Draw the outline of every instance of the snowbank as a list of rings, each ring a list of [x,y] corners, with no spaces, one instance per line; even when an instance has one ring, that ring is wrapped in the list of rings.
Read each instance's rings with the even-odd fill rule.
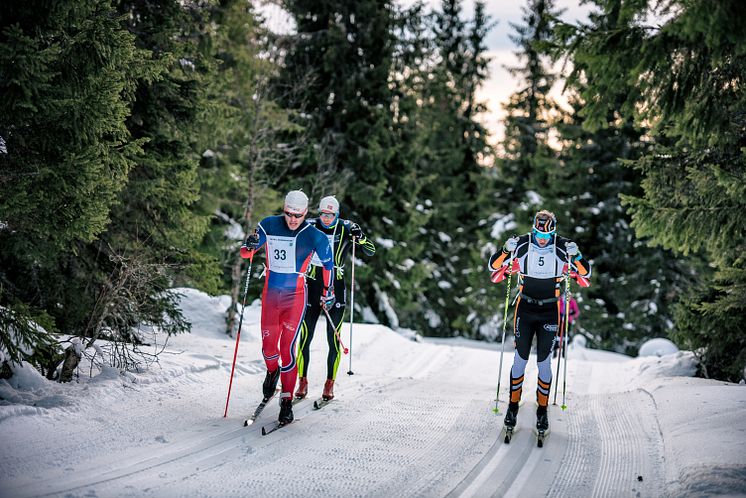
[[[655,356],[659,357],[671,354],[677,353],[679,350],[673,342],[664,338],[657,338],[646,341],[640,348],[637,356]]]
[[[25,365],[11,381],[0,382],[0,496],[350,496],[444,496],[457,490],[474,490],[474,495],[532,496],[554,490],[554,495],[590,496],[600,481],[609,496],[622,496],[634,487],[644,496],[746,495],[746,386],[693,378],[697,361],[690,352],[634,358],[586,348],[577,334],[567,353],[569,411],[550,408],[554,434],[543,454],[531,442],[531,407],[536,380],[535,356],[530,359],[523,391],[526,405],[518,422],[526,424],[508,448],[499,440],[499,420],[492,411],[502,345],[456,339],[427,339],[418,343],[381,325],[354,324],[353,359],[342,357],[333,404],[316,413],[308,401],[296,405],[297,424],[264,438],[258,429],[244,429],[242,421],[257,402],[265,370],[260,344],[260,306],[246,307],[227,419],[222,418],[236,340],[224,334],[228,297],[212,297],[192,289],[179,289],[186,318],[193,324],[193,332],[172,337],[158,362],[136,375],[105,367],[90,380],[82,370],[78,382],[59,384],[47,380]],[[311,397],[319,395],[326,376],[325,322],[320,320],[311,349],[309,380]],[[616,466],[641,464],[644,483],[628,484]],[[513,351],[506,348],[502,376],[504,397]],[[614,421],[646,424],[634,437]],[[274,404],[262,414],[262,424],[276,417],[278,408]],[[342,327],[342,340],[350,346],[348,325]],[[287,467],[304,479],[286,477]],[[496,481],[490,471],[505,477]],[[344,375],[350,366],[356,375]]]

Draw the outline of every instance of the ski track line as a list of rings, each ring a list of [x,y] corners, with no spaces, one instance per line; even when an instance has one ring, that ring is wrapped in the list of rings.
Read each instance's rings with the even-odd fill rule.
[[[442,347],[437,345],[425,344],[420,344],[421,348],[414,352],[418,357],[409,363],[401,370],[397,373],[397,377],[422,378],[435,369],[446,357],[450,357],[452,353],[448,347]]]
[[[568,421],[568,440],[559,471],[555,475],[548,497],[573,498],[580,496],[591,496],[592,489],[595,481],[595,469],[593,463],[598,461],[601,455],[600,435],[596,421],[591,410],[581,407],[587,402],[583,397],[579,397],[571,403],[572,412],[566,414],[565,416]],[[550,440],[547,444],[553,444]]]
[[[103,472],[95,466],[97,462],[92,462],[93,467],[77,471],[67,477],[58,477],[21,484],[14,487],[8,487],[6,482],[1,495],[16,497],[62,495],[81,489],[121,480],[136,475],[142,478],[148,473],[165,474],[164,468],[188,458],[209,452],[210,457],[253,443],[258,447],[267,446],[287,438],[290,434],[273,434],[269,440],[260,434],[261,425],[268,422],[265,411],[252,427],[225,428],[216,434],[201,433],[168,447],[154,456],[149,455],[132,457],[127,461],[118,463],[117,468]],[[296,405],[296,416],[299,420],[315,412],[312,405],[304,400],[303,404]],[[389,384],[396,383],[396,378],[383,383],[378,382],[358,393],[356,397],[362,396],[369,391],[378,391]],[[228,419],[237,424],[243,419]],[[239,439],[242,445],[236,444]],[[276,410],[271,413],[276,416]],[[189,464],[190,470],[194,466]]]
[[[314,418],[311,423],[291,427],[271,447],[272,451],[256,452],[257,458],[225,460],[224,468],[202,473],[190,491],[195,496],[216,491],[207,487],[208,483],[235,479],[229,472],[239,460],[251,468],[251,472],[236,477],[235,490],[220,489],[223,496],[242,496],[241,490],[252,489],[252,496],[323,496],[327,497],[442,496],[474,465],[487,449],[489,442],[482,437],[488,424],[495,423],[483,400],[474,400],[470,392],[454,391],[454,385],[444,386],[441,381],[392,379],[392,383],[381,392],[373,392],[369,398],[362,397],[325,408],[326,417]],[[426,394],[436,389],[459,393],[436,400]],[[282,469],[297,469],[303,479],[289,479]],[[165,483],[155,491],[174,489]],[[357,470],[353,473],[349,472],[350,465]]]
[[[475,400],[463,395],[433,402],[431,397],[413,397],[410,389],[402,389],[394,402],[408,404],[409,413],[399,432],[401,450],[408,463],[396,471],[394,479],[384,481],[382,486],[368,492],[368,496],[442,496],[452,487],[452,483],[471,468],[484,450],[484,432],[494,421],[483,400]],[[442,387],[442,383],[430,381],[418,382],[425,391]],[[407,427],[413,427],[417,434],[413,434]],[[426,414],[421,418],[420,413]]]
[[[504,435],[500,427],[503,423],[498,422],[497,434],[494,434],[497,438],[491,449],[467,477],[446,496],[464,498],[490,496],[510,488],[521,468],[528,459],[535,441],[531,433],[532,429],[521,422],[519,417],[519,423],[510,444],[505,444],[503,440]]]
[[[488,434],[492,437],[496,437],[495,442],[479,463],[472,470],[448,495],[453,497],[488,496],[499,496],[512,486],[519,473],[526,463],[531,453],[532,448],[536,445],[536,439],[532,432],[535,419],[535,404],[531,402],[526,402],[530,393],[534,393],[536,388],[535,372],[527,370],[524,385],[523,398],[519,412],[517,427],[510,444],[504,444],[503,420],[507,406],[508,391],[503,393],[502,411],[498,414],[493,414],[494,420],[494,430]],[[550,409],[550,418],[552,413]]]
[[[582,496],[605,497],[629,496],[642,497],[656,497],[662,495],[663,457],[663,446],[652,400],[640,390],[630,392],[578,397],[575,403],[576,407],[570,421],[570,440],[563,461],[563,466],[556,475],[548,496],[553,497],[569,497]],[[637,407],[640,412],[633,415],[629,406]],[[642,482],[637,480],[638,475],[644,477]]]

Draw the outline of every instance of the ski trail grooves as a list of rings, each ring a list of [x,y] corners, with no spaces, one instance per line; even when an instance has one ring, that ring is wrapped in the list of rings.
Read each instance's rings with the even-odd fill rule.
[[[572,401],[570,411],[565,415],[568,427],[568,441],[566,450],[561,462],[561,467],[555,478],[548,496],[562,498],[574,498],[578,496],[591,496],[596,474],[594,463],[601,458],[600,436],[593,411],[579,407],[587,401],[581,397],[576,397]]]
[[[562,469],[555,477],[549,496],[566,497],[584,495],[599,497],[633,496],[646,497],[661,496],[663,489],[663,444],[655,413],[655,407],[650,397],[642,390],[623,393],[577,397],[573,404],[574,413],[570,417],[570,439],[563,461]],[[631,405],[639,411],[633,414],[630,410]],[[638,476],[644,478],[640,482]]]
[[[239,426],[241,417],[224,420],[211,426],[218,429],[191,435],[177,442],[168,444],[159,453],[140,453],[122,460],[115,466],[104,471],[96,470],[96,462],[89,462],[90,468],[82,469],[74,474],[38,479],[31,483],[20,484],[2,491],[11,491],[10,497],[62,495],[93,486],[111,486],[110,490],[125,487],[132,482],[144,481],[153,476],[173,475],[182,478],[194,472],[195,463],[209,461],[219,455],[235,453],[239,448],[249,447],[256,451],[278,443],[290,437],[291,432],[279,433],[269,438],[265,438],[259,434],[260,424],[247,428]],[[302,419],[316,412],[310,403],[304,402],[295,408],[296,418]],[[349,399],[355,399],[370,391],[384,389],[396,380],[391,379],[383,382],[376,382]],[[278,409],[271,410],[269,405],[260,419],[268,421],[275,417]],[[110,494],[112,496],[118,495],[118,491]]]

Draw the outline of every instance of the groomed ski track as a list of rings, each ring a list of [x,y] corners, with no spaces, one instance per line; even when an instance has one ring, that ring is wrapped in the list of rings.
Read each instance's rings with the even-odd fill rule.
[[[111,458],[105,461],[42,462],[32,478],[2,479],[1,496],[34,496],[326,496],[476,496],[663,496],[663,446],[652,397],[642,390],[604,394],[588,393],[593,376],[604,374],[601,366],[583,362],[570,363],[568,411],[550,405],[551,434],[542,448],[537,448],[532,426],[535,422],[535,357],[531,357],[524,387],[524,404],[520,410],[518,428],[510,445],[504,445],[500,432],[505,405],[505,388],[499,416],[492,412],[499,351],[464,347],[403,343],[395,364],[377,368],[371,358],[394,353],[380,349],[373,337],[359,337],[356,345],[368,360],[359,362],[354,376],[345,376],[346,364],[341,365],[335,402],[318,411],[311,405],[324,380],[312,378],[309,398],[293,407],[298,421],[263,438],[259,427],[277,417],[277,402],[268,406],[253,427],[243,428],[243,421],[255,402],[243,393],[234,400],[228,419],[221,419],[217,408],[204,425],[172,415],[178,404],[166,402],[132,420],[126,413],[108,414],[114,425],[142,424],[168,410],[176,427],[154,450],[152,444],[122,448],[113,440]],[[228,366],[222,360],[217,368],[207,368],[199,374],[203,391],[189,395],[203,397],[218,406]],[[512,352],[505,352],[502,386],[508,386]],[[78,440],[60,436],[60,445],[85,445],[83,434]],[[630,406],[639,407],[636,414],[626,409]]]

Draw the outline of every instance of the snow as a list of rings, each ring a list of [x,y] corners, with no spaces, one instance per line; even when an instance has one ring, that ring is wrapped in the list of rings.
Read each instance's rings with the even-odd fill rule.
[[[504,234],[511,230],[513,230],[518,227],[511,212],[509,214],[499,217],[495,222],[492,227],[490,235],[492,239],[502,240]]]
[[[660,357],[666,355],[677,353],[679,350],[673,342],[664,338],[656,338],[647,341],[641,345],[639,352],[639,356],[655,356]]]
[[[391,249],[395,246],[395,242],[391,239],[386,239],[378,237],[375,240],[376,244],[383,247],[387,249]]]
[[[223,334],[228,299],[181,288],[182,309],[193,324],[193,332],[172,337],[158,362],[144,372],[123,374],[112,368],[94,369],[92,379],[87,376],[90,365],[81,365],[78,383],[60,384],[45,379],[28,365],[16,366],[11,380],[0,380],[0,497],[40,496],[155,497],[188,496],[575,496],[746,496],[746,386],[693,377],[697,365],[693,353],[685,351],[637,358],[586,348],[581,334],[574,337],[567,355],[566,410],[550,404],[551,433],[544,448],[537,449],[532,431],[536,377],[535,356],[529,359],[517,432],[509,446],[499,437],[513,355],[512,340],[506,340],[501,380],[499,415],[492,413],[502,345],[458,339],[419,339],[415,330],[405,336],[381,325],[355,324],[351,341],[347,323],[342,328],[344,342],[352,348],[352,359],[343,357],[335,388],[336,400],[318,412],[311,408],[325,377],[326,344],[323,318],[318,325],[311,350],[309,378],[311,399],[295,405],[296,422],[268,436],[261,436],[260,426],[277,418],[278,405],[270,404],[254,426],[243,428],[243,421],[257,403],[265,370],[260,350],[259,305],[246,306],[228,415],[222,418],[236,339]]]
[[[528,200],[531,205],[539,205],[543,202],[543,198],[537,192],[528,190],[526,193],[526,198],[527,196]]]
[[[443,232],[438,232],[438,236],[441,242],[447,243],[452,241],[451,237],[447,234]]]

